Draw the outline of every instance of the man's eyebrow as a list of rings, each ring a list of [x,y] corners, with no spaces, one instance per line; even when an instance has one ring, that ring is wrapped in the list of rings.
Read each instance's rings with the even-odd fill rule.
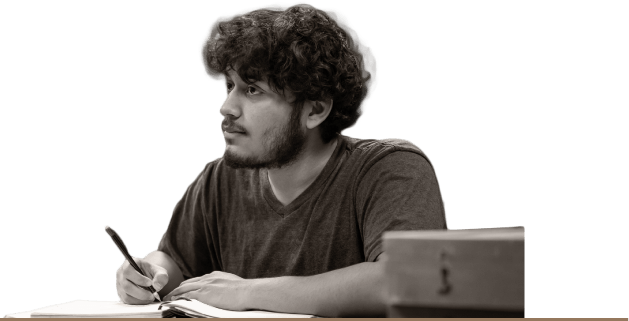
[[[259,88],[264,90],[268,90],[269,85],[263,80],[252,79],[248,79],[250,80],[244,82],[248,85],[255,86]]]

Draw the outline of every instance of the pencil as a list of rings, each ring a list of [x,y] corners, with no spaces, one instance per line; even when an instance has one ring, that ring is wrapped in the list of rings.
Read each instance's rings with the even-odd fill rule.
[[[134,260],[128,252],[127,249],[122,240],[115,231],[108,226],[106,226],[105,230],[111,237],[114,242],[120,250],[127,260],[137,272],[144,276],[147,276],[141,269]],[[143,289],[151,292],[154,297],[160,302],[161,302],[159,295],[152,285],[147,287],[136,285]]]

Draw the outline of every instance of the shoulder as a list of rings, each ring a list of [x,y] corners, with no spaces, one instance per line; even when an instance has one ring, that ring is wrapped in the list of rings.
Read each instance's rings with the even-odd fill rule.
[[[425,153],[418,147],[414,144],[406,140],[400,139],[384,139],[380,140],[370,139],[358,139],[345,136],[341,136],[347,156],[350,163],[363,163],[366,167],[370,167],[377,163],[382,162],[389,164],[404,163],[411,159],[418,161],[432,167],[431,163]]]
[[[223,166],[222,158],[219,158],[206,164],[204,168],[195,181],[195,184],[200,185],[205,185],[210,179],[219,175]]]
[[[421,149],[414,144],[407,140],[394,138],[378,140],[374,139],[359,139],[343,136],[340,138],[345,141],[346,149],[351,152],[355,152],[371,154],[385,154],[397,151],[409,151],[421,155],[425,158],[425,155]]]
[[[256,180],[259,175],[259,170],[245,169],[235,169],[226,165],[223,158],[218,158],[208,163],[195,181],[196,184],[204,188],[209,186],[215,188],[220,187],[224,188],[235,187],[234,184],[248,183],[252,180]]]

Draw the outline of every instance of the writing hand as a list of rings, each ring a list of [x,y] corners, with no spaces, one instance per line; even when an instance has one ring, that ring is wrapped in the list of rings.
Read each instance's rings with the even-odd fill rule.
[[[152,303],[155,299],[150,291],[142,289],[138,285],[146,287],[152,285],[157,292],[162,289],[168,282],[168,274],[166,269],[154,264],[147,262],[142,259],[133,257],[135,261],[148,277],[144,276],[139,273],[125,260],[121,266],[117,271],[116,276],[116,286],[118,295],[122,302],[129,304],[147,304]]]
[[[246,305],[246,295],[251,285],[253,280],[247,280],[233,274],[217,271],[198,277],[189,279],[183,282],[176,288],[164,297],[164,300],[175,300],[182,297],[196,300],[212,306],[228,310],[239,311],[249,309]]]

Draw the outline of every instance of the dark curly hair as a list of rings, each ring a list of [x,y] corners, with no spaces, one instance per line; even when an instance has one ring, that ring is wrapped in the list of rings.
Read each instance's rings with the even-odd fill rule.
[[[319,101],[333,100],[333,107],[327,119],[319,126],[322,140],[327,143],[339,134],[343,130],[355,124],[361,113],[360,106],[368,91],[367,85],[372,75],[365,70],[363,57],[352,37],[325,12],[308,5],[297,5],[284,10],[260,9],[215,24],[203,49],[204,63],[209,74],[216,77],[231,69],[235,70],[243,81],[251,83],[264,79],[268,80],[270,86],[278,92],[290,91],[295,95],[295,99],[291,104],[300,110],[306,100]]]

